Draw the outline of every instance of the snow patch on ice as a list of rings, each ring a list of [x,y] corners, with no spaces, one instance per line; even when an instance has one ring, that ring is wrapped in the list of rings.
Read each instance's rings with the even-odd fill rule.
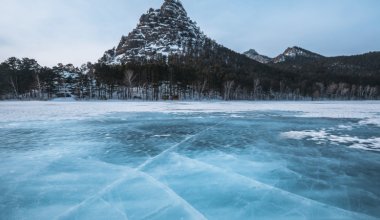
[[[282,133],[281,136],[285,138],[290,139],[301,140],[306,138],[310,138],[310,140],[312,140],[316,141],[322,139],[324,139],[327,135],[326,131],[322,130],[320,131],[291,131]]]
[[[347,125],[339,125],[338,128],[340,130],[352,130],[353,128],[353,126]]]
[[[365,119],[360,121],[359,124],[362,125],[372,125],[380,127],[380,116],[376,117],[367,118]]]
[[[324,144],[329,143],[335,145],[342,144],[347,145],[351,148],[359,149],[371,151],[380,151],[380,137],[375,137],[364,139],[355,136],[343,135],[334,135],[324,130],[317,131],[313,130],[307,130],[303,131],[296,131],[282,132],[281,137],[288,139],[300,140],[304,140],[314,141],[318,144]]]
[[[169,137],[172,135],[168,134],[165,134],[161,135],[155,135],[152,137]]]

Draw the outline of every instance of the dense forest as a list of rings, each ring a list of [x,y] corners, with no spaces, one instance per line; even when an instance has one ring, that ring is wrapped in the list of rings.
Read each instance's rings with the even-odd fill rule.
[[[315,60],[301,60],[269,65],[259,63],[224,47],[218,47],[212,42],[206,42],[202,50],[190,50],[185,54],[173,54],[167,57],[160,54],[149,60],[141,59],[121,65],[107,65],[101,62],[93,64],[89,63],[76,67],[70,64],[66,65],[59,64],[51,68],[40,66],[36,60],[26,58],[20,59],[12,57],[0,64],[0,99],[39,100],[47,100],[55,98],[74,98],[78,100],[88,100],[93,99],[102,100],[113,99],[130,100],[134,99],[143,100],[207,100],[211,99],[228,100],[317,100],[328,99],[337,100],[380,99],[380,92],[379,53],[348,57],[326,58]]]

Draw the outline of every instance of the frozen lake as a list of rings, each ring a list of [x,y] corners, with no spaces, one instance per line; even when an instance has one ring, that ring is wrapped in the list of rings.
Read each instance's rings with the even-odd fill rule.
[[[380,219],[380,102],[177,102],[152,102],[0,102],[0,219],[8,220],[33,219],[43,220],[60,219],[176,219],[344,219]]]

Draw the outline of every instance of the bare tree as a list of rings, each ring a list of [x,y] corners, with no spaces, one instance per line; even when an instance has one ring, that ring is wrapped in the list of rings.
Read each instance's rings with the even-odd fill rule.
[[[224,98],[225,100],[229,100],[231,97],[231,92],[234,85],[234,81],[227,81],[226,83],[225,81],[224,88]]]
[[[260,79],[254,79],[253,88],[254,86],[253,90],[254,90],[253,94],[254,93],[253,95],[255,100],[258,99],[259,92],[260,88]]]
[[[11,78],[10,76],[9,81],[13,89],[14,94],[15,98],[18,98],[18,90],[16,84],[15,86],[15,82],[12,76]]]
[[[133,86],[133,81],[134,81],[136,77],[133,71],[131,70],[126,70],[124,73],[124,85],[125,85],[127,89],[126,93],[127,91],[127,99],[131,99],[132,98],[132,94],[131,89]]]
[[[204,83],[198,82],[197,88],[198,92],[197,90],[198,94],[198,99],[201,100],[203,96],[203,94],[206,88],[207,82],[206,78],[203,82]]]
[[[39,74],[35,74],[36,82],[38,90],[38,99],[41,99],[42,97],[42,91],[41,84],[39,76]]]

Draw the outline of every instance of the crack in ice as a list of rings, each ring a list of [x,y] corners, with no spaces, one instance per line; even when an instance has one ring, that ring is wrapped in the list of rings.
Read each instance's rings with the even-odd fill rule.
[[[208,219],[191,205],[183,198],[173,191],[171,188],[144,172],[133,169],[129,171],[134,171],[146,180],[158,187],[162,189],[170,198],[175,200],[178,204],[182,205],[187,212],[195,217],[195,219]],[[95,194],[82,201],[82,202],[70,208],[54,219],[62,219],[69,216],[74,212],[90,202],[99,199],[106,202],[101,196],[102,196],[110,190],[122,183],[127,177],[126,173],[123,177],[113,182],[102,189]],[[123,213],[126,215],[128,213]],[[119,211],[121,210],[116,210]]]
[[[164,184],[150,175],[144,172],[140,171],[139,173],[149,181],[165,191],[168,195],[175,199],[181,204],[184,206],[185,210],[192,214],[195,219],[200,219],[198,220],[206,219],[208,219],[190,204],[182,197],[180,196],[175,192],[168,186]]]
[[[190,162],[202,165],[203,167],[207,167],[212,170],[223,173],[240,178],[242,180],[244,180],[256,187],[259,188],[268,189],[279,192],[281,194],[297,200],[300,200],[304,202],[315,204],[321,207],[323,207],[330,208],[334,210],[343,212],[347,214],[352,215],[355,217],[361,217],[365,219],[377,219],[374,217],[366,214],[348,210],[334,206],[321,202],[287,191],[264,183],[256,180],[250,177],[245,176],[241,174],[221,168],[217,166],[193,159],[186,156],[181,155],[177,153],[172,153],[173,155],[178,157],[179,158],[184,161],[190,161]]]
[[[102,198],[100,198],[101,201],[105,203],[105,204],[113,209],[119,213],[124,217],[124,220],[128,220],[127,214],[128,213],[124,212],[118,208],[111,205],[110,202],[109,202]]]
[[[199,132],[189,136],[184,139],[176,144],[165,150],[159,154],[147,160],[135,169],[134,170],[142,174],[146,178],[156,183],[156,185],[163,189],[167,193],[171,196],[177,199],[182,203],[187,211],[191,211],[191,213],[196,215],[198,219],[208,219],[185,200],[185,199],[181,197],[170,188],[166,185],[162,183],[145,173],[140,170],[157,159],[163,156],[177,148],[179,146],[207,131],[208,131],[217,126],[225,122],[223,119],[222,121],[206,128],[206,129],[202,130]],[[65,211],[54,219],[60,219],[65,217],[97,198],[99,198],[110,190],[119,185],[129,176],[127,172],[118,179],[102,188],[102,189],[93,195],[85,199],[81,202]]]
[[[222,122],[217,123],[214,125],[210,126],[203,130],[199,132],[189,136],[184,139],[176,144],[165,150],[159,154],[147,160],[142,164],[135,169],[139,170],[143,168],[154,161],[155,160],[163,156],[177,148],[179,146],[196,137],[204,133],[205,132],[210,130],[226,121],[224,120],[220,121]]]

